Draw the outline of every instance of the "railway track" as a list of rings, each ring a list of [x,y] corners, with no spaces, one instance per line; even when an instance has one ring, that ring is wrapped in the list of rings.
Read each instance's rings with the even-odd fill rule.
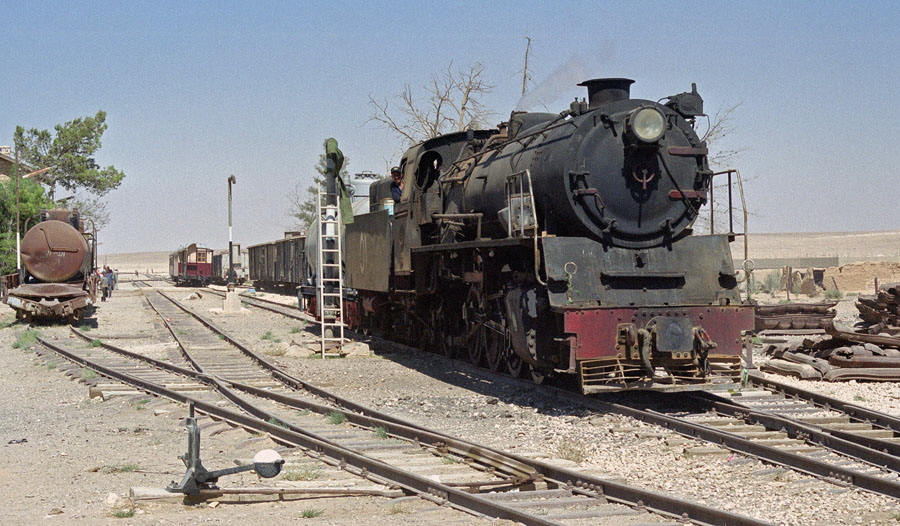
[[[843,486],[850,486],[894,497],[900,495],[900,419],[766,379],[759,375],[750,375],[749,382],[755,389],[734,392],[708,391],[701,395],[686,393],[667,395],[670,399],[656,398],[654,403],[670,407],[667,413],[629,403],[605,402],[603,398],[589,398],[564,390],[574,403],[583,404],[602,412],[613,412],[665,427],[685,436],[708,442],[717,447],[747,455]],[[280,305],[263,299],[249,304],[279,312],[268,305]],[[259,299],[242,296],[242,301]],[[694,412],[686,413],[685,407],[692,407]],[[530,382],[512,379],[527,386]],[[298,313],[299,309],[288,307]]]
[[[148,292],[147,297],[181,348],[184,360],[166,362],[147,358],[105,343],[97,348],[85,334],[73,329],[86,342],[80,346],[65,346],[41,339],[42,344],[75,363],[145,391],[194,406],[200,412],[235,425],[271,435],[278,442],[301,449],[304,454],[380,484],[478,515],[503,518],[534,525],[569,524],[598,519],[623,524],[672,523],[755,525],[763,522],[545,463],[487,448],[418,426],[349,401],[286,374],[220,330],[211,321],[194,314],[161,292]],[[326,419],[346,420],[346,424],[326,423]],[[222,407],[226,400],[233,408]]]
[[[287,317],[300,320],[311,321],[310,317],[297,307],[262,298],[251,296],[244,294],[240,294],[240,298],[241,302],[250,306],[281,314]],[[224,298],[226,293],[213,289],[207,289],[206,292]]]
[[[573,401],[600,412],[612,412],[664,427],[685,436],[708,442],[716,447],[753,457],[840,485],[854,487],[900,499],[900,443],[895,430],[899,419],[833,400],[817,406],[812,400],[816,394],[792,390],[792,399],[779,393],[770,385],[766,389],[758,388],[732,393],[715,392],[670,394],[664,398],[655,394],[647,395],[638,405],[633,399],[623,403],[575,396],[566,391]]]

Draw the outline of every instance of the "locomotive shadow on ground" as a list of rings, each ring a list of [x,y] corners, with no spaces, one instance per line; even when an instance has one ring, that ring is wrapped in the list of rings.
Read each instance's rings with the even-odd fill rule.
[[[561,396],[557,391],[549,389],[544,385],[521,382],[509,376],[477,367],[457,359],[449,359],[439,355],[398,343],[375,338],[357,337],[357,341],[368,343],[373,354],[394,362],[444,383],[492,398],[473,410],[485,414],[485,418],[514,418],[507,409],[498,405],[498,401],[522,407],[535,409],[538,413],[549,416],[566,416],[586,418],[603,414],[594,409],[587,408]],[[630,391],[623,393],[593,394],[590,398],[611,402],[620,403],[627,399],[629,405],[653,407],[659,400],[655,393]],[[547,384],[576,393],[580,392],[574,374],[569,377],[549,379]],[[445,395],[434,392],[435,399]]]

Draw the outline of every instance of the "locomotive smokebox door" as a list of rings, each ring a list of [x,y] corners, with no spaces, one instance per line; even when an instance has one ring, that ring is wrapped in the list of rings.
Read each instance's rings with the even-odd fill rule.
[[[659,317],[651,321],[655,324],[655,344],[657,351],[670,353],[689,352],[693,349],[693,327],[690,318],[681,318]]]

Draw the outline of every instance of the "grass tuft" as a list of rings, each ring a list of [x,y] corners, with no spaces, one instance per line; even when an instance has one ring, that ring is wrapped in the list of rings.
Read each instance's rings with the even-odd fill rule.
[[[274,337],[271,331],[269,330],[268,330],[260,336],[261,341],[262,340],[272,340]]]
[[[37,331],[32,329],[27,329],[19,334],[16,341],[13,343],[12,347],[15,349],[26,349],[32,347],[37,341],[37,337],[41,334]]]
[[[134,516],[136,511],[133,507],[129,509],[116,511],[113,515],[116,518],[130,518]]]
[[[324,514],[324,510],[312,508],[306,508],[301,513],[301,518],[314,518],[320,516]]]
[[[282,474],[282,478],[289,481],[311,481],[320,478],[322,474],[322,469],[313,467],[314,468],[294,469],[286,471]]]
[[[289,426],[284,422],[274,417],[270,417],[267,422],[270,424],[275,425],[281,427],[285,429],[289,429]]]
[[[93,339],[89,344],[90,347],[101,347],[102,344],[100,340],[98,339]]]
[[[96,378],[99,376],[94,370],[87,368],[82,368],[80,374],[81,380],[91,380]]]
[[[839,300],[843,298],[843,293],[839,289],[836,288],[832,289],[826,290],[824,296],[826,299]]]
[[[290,330],[291,333],[294,334],[300,333],[302,330],[302,328],[300,327],[292,327]]]
[[[384,427],[380,426],[379,426],[374,429],[377,438],[381,439],[385,439],[389,438],[388,432],[387,431]]]
[[[102,472],[107,474],[122,473],[128,473],[137,471],[141,469],[139,465],[134,463],[128,463],[120,465],[112,466],[105,466],[101,468]]]
[[[345,414],[339,411],[331,411],[327,417],[330,424],[336,425],[343,424],[347,419]]]
[[[50,370],[56,369],[58,365],[58,362],[54,361],[51,361],[46,364],[47,369]]]

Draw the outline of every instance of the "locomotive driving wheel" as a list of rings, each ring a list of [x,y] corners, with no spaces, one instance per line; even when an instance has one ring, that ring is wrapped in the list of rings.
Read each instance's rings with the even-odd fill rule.
[[[505,365],[510,375],[516,378],[521,378],[528,369],[524,361],[516,354],[514,350],[510,349],[505,358]]]
[[[467,298],[463,305],[463,318],[465,321],[466,332],[465,343],[468,352],[469,362],[479,367],[485,354],[486,329],[484,325],[484,309],[481,295],[480,284],[474,283],[469,289]]]
[[[495,319],[497,317],[493,317],[483,328],[484,334],[484,352],[487,365],[490,370],[496,372],[503,366],[507,354],[510,350],[509,341],[506,335],[506,326],[505,321],[499,322]]]

